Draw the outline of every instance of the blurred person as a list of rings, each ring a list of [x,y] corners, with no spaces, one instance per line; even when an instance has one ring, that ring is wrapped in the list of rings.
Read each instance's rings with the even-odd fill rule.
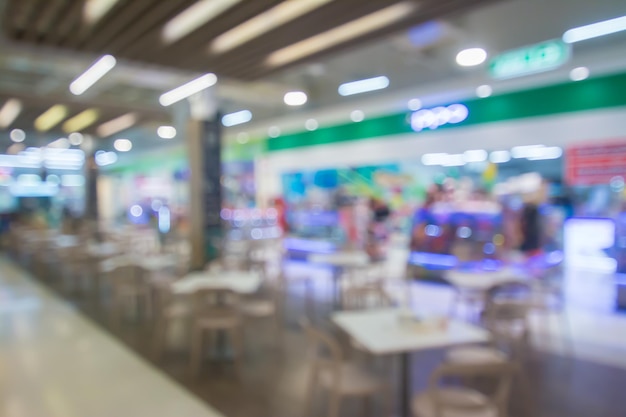
[[[370,213],[370,221],[367,232],[366,251],[373,261],[379,261],[383,260],[385,256],[383,247],[383,243],[387,238],[386,220],[390,217],[391,211],[385,202],[377,198],[371,198],[369,203]]]

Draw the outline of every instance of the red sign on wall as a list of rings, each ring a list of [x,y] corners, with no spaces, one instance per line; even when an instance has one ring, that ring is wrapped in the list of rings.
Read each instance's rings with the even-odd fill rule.
[[[570,148],[566,151],[565,170],[565,174],[566,182],[570,185],[590,185],[609,184],[614,177],[622,177],[626,178],[626,139],[623,140],[594,144],[581,145]]]

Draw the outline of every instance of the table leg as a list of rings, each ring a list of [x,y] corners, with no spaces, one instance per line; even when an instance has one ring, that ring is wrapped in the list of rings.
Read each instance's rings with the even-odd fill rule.
[[[400,401],[400,417],[411,417],[410,403],[412,394],[411,373],[411,356],[410,352],[401,353],[400,374],[401,374],[400,389],[401,396]]]

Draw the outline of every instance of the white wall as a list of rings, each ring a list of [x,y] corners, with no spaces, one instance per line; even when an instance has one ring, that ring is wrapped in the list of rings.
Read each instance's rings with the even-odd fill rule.
[[[502,150],[521,145],[544,144],[550,146],[560,146],[564,149],[576,143],[615,139],[626,139],[626,107],[555,115],[447,129],[431,132],[418,133],[300,148],[270,153],[256,161],[257,188],[260,202],[282,193],[281,174],[292,171],[396,162],[410,160],[418,160],[425,153],[437,152],[460,153],[471,149]]]

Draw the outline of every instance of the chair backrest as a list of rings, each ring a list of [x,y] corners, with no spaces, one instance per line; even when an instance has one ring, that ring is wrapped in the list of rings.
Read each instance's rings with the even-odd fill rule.
[[[310,323],[308,319],[301,319],[300,324],[304,331],[308,341],[314,367],[323,368],[329,368],[338,371],[341,365],[343,356],[341,348],[337,341],[331,336],[325,332],[316,328]]]
[[[148,275],[145,269],[137,265],[129,264],[120,265],[111,270],[109,276],[113,291],[115,292],[124,288],[139,288],[147,285],[147,281]]]
[[[485,307],[485,317],[489,320],[516,320],[525,319],[532,304],[533,295],[531,287],[526,283],[515,281],[510,282],[505,282],[494,285],[487,292]]]
[[[393,305],[393,302],[391,298],[384,289],[382,283],[374,283],[372,284],[353,285],[344,289],[342,296],[342,305],[344,309],[349,310],[389,307]]]
[[[483,392],[498,409],[498,416],[506,416],[513,379],[518,369],[516,364],[509,362],[504,363],[475,365],[467,364],[443,364],[435,370],[429,379],[429,393],[434,405],[436,417],[441,417],[445,415],[446,410],[456,410],[470,413],[473,405],[466,402],[458,403],[442,395],[442,388],[444,381],[448,386],[453,381],[458,385],[469,379],[478,379],[491,382],[491,389],[487,392]],[[476,404],[476,408],[482,405]]]
[[[233,308],[234,311],[238,310],[238,307],[240,303],[240,296],[230,289],[207,288],[205,289],[199,289],[192,294],[192,305],[195,312],[200,313],[213,309],[223,307]]]

